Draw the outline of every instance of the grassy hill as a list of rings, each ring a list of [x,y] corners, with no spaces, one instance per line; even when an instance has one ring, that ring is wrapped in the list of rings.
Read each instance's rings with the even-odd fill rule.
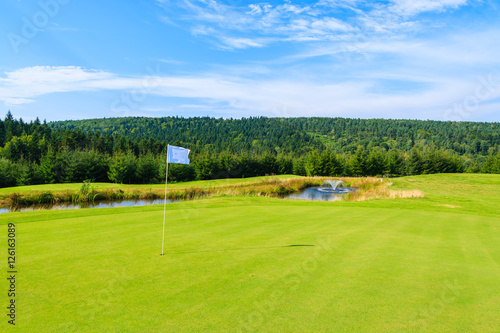
[[[49,211],[0,214],[1,225],[16,223],[18,250],[18,316],[15,330],[25,332],[228,332],[496,332],[500,324],[500,264],[500,175],[431,175],[393,179],[395,189],[422,189],[426,198],[348,202],[310,202],[242,196],[225,196],[168,205],[164,256],[160,256],[163,206],[64,211]],[[0,331],[10,331],[5,319],[0,324]],[[6,244],[7,231],[0,234],[0,244]],[[6,292],[2,294],[2,304],[7,304]]]

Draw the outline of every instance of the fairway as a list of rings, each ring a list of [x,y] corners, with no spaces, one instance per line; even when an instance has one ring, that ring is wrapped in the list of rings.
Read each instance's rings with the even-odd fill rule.
[[[12,213],[0,215],[2,229],[0,240],[6,254],[7,223],[15,223],[17,237],[16,328],[8,326],[6,315],[0,325],[0,331],[37,332],[420,332],[497,332],[500,323],[500,176],[463,174],[406,177],[392,180],[394,189],[417,189],[425,192],[425,198],[382,200],[358,202],[311,202],[244,196],[223,196],[168,205],[165,238],[165,256],[160,256],[163,206]],[[8,304],[7,293],[3,291],[1,301],[5,312]],[[6,291],[9,282],[5,278],[1,287]]]

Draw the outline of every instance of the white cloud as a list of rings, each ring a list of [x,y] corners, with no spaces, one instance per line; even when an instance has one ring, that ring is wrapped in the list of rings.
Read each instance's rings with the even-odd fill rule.
[[[317,4],[310,6],[304,6],[287,3],[280,5],[272,5],[264,3],[258,3],[250,4],[245,7],[237,7],[223,4],[219,2],[205,0],[193,1],[184,0],[180,6],[185,9],[185,15],[181,15],[180,19],[192,25],[191,30],[193,35],[215,41],[216,45],[223,49],[243,49],[251,47],[261,47],[274,42],[285,41],[299,41],[330,40],[335,38],[334,36],[343,34],[354,29],[350,24],[332,16],[318,8]],[[171,10],[171,3],[166,9]]]
[[[151,112],[172,111],[176,109],[206,109],[223,108],[233,116],[245,114],[276,116],[340,116],[363,117],[420,118],[443,118],[453,105],[461,102],[474,95],[482,83],[476,79],[470,80],[454,77],[428,77],[413,73],[401,74],[397,71],[393,73],[385,71],[368,73],[362,78],[355,77],[323,83],[305,77],[245,78],[220,74],[207,74],[195,76],[165,76],[127,77],[101,71],[83,69],[78,67],[33,67],[7,73],[6,78],[0,79],[0,100],[7,104],[20,104],[36,101],[38,96],[56,93],[88,91],[117,91],[117,99],[124,94],[131,98],[136,95],[152,95],[170,100],[168,108],[143,106],[138,109]],[[482,97],[474,111],[478,113],[491,111],[491,106],[485,105],[500,97],[500,77],[496,76],[491,80],[496,91],[488,93],[487,88],[481,88],[480,92]],[[419,89],[404,89],[400,91],[381,89],[381,80],[395,80],[403,83],[414,82],[424,83]],[[171,98],[191,99],[193,103],[182,102],[175,106]]]
[[[267,41],[263,39],[261,39],[243,38],[225,37],[225,36],[221,38],[222,43],[221,48],[228,47],[226,48],[235,49],[245,49],[251,47],[262,47],[267,44],[270,40],[269,38]]]
[[[455,9],[459,7],[467,4],[467,0],[393,0],[393,5],[391,6],[391,10],[401,15],[407,16],[416,15],[425,12],[438,11],[442,11],[448,9]]]
[[[331,31],[350,31],[354,29],[349,25],[341,21],[334,18],[322,18],[324,19],[319,19],[311,22],[311,27],[316,31],[322,31],[326,32]]]
[[[8,105],[12,106],[17,105],[26,104],[35,102],[36,101],[32,99],[20,98],[15,98],[5,97],[4,100],[5,104]]]
[[[6,78],[0,78],[0,100],[2,100],[8,105],[22,104],[32,102],[34,97],[50,93],[59,92],[64,92],[78,90],[89,90],[94,89],[93,85],[97,82],[102,82],[113,77],[113,74],[104,71],[88,70],[78,67],[69,66],[65,67],[38,66],[34,67],[23,68],[12,72],[8,72]]]
[[[179,6],[185,10],[184,15],[180,15],[179,19],[193,26],[191,31],[195,36],[202,37],[214,42],[219,47],[223,49],[241,49],[266,46],[272,43],[281,41],[296,42],[310,42],[344,40],[348,38],[363,38],[370,34],[383,34],[387,36],[399,35],[435,26],[439,23],[420,22],[411,17],[426,12],[436,12],[459,8],[477,0],[392,0],[388,2],[370,2],[362,0],[320,0],[307,5],[293,4],[287,1],[279,5],[273,5],[266,3],[251,3],[245,6],[234,6],[213,0],[184,0],[178,2]],[[173,5],[171,1],[167,7],[164,2],[160,1],[163,7],[170,11]],[[339,8],[350,11],[349,16],[339,12]],[[253,44],[249,39],[256,39]]]

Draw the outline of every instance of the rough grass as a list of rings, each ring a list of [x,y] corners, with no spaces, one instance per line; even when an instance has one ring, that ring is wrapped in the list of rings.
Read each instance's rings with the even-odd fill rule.
[[[388,180],[384,181],[380,178],[369,178],[365,180],[360,180],[356,191],[351,192],[346,195],[346,201],[362,201],[378,199],[391,199],[414,198],[424,198],[424,193],[420,190],[394,190],[390,187],[394,184]]]
[[[5,229],[0,235],[0,244],[6,244],[6,223],[16,223],[18,250],[18,317],[15,330],[8,326],[5,317],[0,324],[0,331],[45,332],[497,332],[500,325],[500,209],[499,203],[500,176],[474,175],[435,175],[394,179],[392,189],[404,191],[418,189],[425,193],[425,198],[383,199],[355,202],[312,202],[245,196],[222,196],[168,205],[164,256],[160,256],[163,206],[12,213],[0,214],[0,223]],[[7,304],[7,293],[2,293],[0,303]]]

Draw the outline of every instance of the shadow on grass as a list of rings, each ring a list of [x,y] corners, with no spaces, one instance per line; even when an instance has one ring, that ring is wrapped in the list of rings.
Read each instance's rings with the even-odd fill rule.
[[[163,255],[174,254],[189,254],[193,253],[212,252],[229,252],[233,251],[254,250],[266,249],[281,248],[303,247],[313,247],[316,245],[306,244],[292,244],[294,245],[276,246],[252,247],[240,248],[238,248],[218,249],[204,250],[193,251],[183,252],[170,252],[172,253],[167,252]]]

